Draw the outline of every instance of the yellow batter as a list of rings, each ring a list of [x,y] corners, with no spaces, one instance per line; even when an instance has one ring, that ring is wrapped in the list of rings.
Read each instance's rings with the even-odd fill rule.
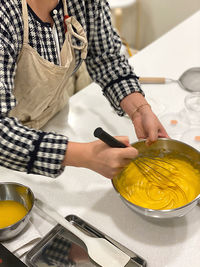
[[[3,228],[11,225],[17,222],[23,218],[27,213],[27,211],[25,207],[20,203],[15,201],[7,200],[3,201],[0,201],[0,228]]]
[[[197,197],[200,193],[200,170],[196,168],[188,161],[182,158],[165,156],[163,159],[165,162],[159,160],[151,162],[145,162],[151,167],[149,168],[145,165],[141,165],[141,163],[136,161],[136,164],[132,162],[126,167],[122,173],[113,179],[113,183],[122,196],[132,203],[145,208],[162,210],[178,208],[188,203]],[[145,167],[147,171],[146,175],[141,172],[141,168]],[[140,164],[138,169],[136,165]],[[167,180],[163,175],[167,176]],[[164,169],[170,170],[168,172]],[[154,163],[159,165],[152,164]]]

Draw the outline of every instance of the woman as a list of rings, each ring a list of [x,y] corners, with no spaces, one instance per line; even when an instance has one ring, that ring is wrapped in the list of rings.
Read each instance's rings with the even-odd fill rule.
[[[74,166],[88,168],[105,176],[111,178],[134,157],[137,155],[137,150],[129,146],[128,137],[118,137],[121,141],[128,145],[126,149],[111,148],[99,141],[84,143],[71,142],[66,136],[49,132],[44,132],[39,129],[68,102],[69,97],[74,93],[69,86],[69,78],[79,66],[84,59],[91,78],[101,86],[103,93],[117,113],[121,116],[127,113],[133,122],[138,138],[147,138],[149,143],[154,142],[159,137],[169,137],[145,99],[137,78],[124,56],[120,55],[121,41],[111,25],[108,2],[101,0],[26,0],[1,0],[0,12],[0,90],[1,94],[0,105],[0,164],[5,167],[20,171],[53,177],[57,177],[63,170],[65,166]]]

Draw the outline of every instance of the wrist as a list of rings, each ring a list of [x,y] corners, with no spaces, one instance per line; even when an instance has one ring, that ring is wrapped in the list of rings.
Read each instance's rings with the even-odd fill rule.
[[[151,108],[150,104],[146,103],[144,104],[142,104],[136,108],[135,109],[130,116],[130,117],[133,121],[137,115],[143,115],[151,110]]]
[[[62,164],[64,166],[84,167],[88,167],[87,166],[89,159],[89,153],[90,155],[89,148],[89,143],[82,143],[72,142],[68,142],[67,151],[66,149],[65,157]]]
[[[148,107],[148,103],[142,94],[138,92],[135,92],[127,96],[121,101],[120,105],[123,110],[131,117],[133,113],[136,113],[136,110],[141,111]],[[141,109],[140,107],[141,105]]]

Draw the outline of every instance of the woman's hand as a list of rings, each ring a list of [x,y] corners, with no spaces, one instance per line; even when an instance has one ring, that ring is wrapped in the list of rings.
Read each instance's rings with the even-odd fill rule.
[[[127,145],[127,148],[112,148],[107,145],[103,142],[99,140],[93,142],[87,143],[79,143],[69,142],[65,158],[62,165],[67,166],[65,165],[71,166],[82,167],[90,169],[106,177],[111,179],[125,167],[132,159],[138,155],[138,151],[134,148],[130,146],[129,142],[128,137],[115,137],[120,141]]]
[[[163,137],[169,138],[169,137],[166,131],[156,116],[152,111],[150,108],[144,106],[136,113],[131,117],[135,130],[138,139],[147,139],[147,144],[150,144],[156,141],[158,137]]]
[[[128,114],[132,121],[135,129],[136,134],[139,140],[140,139],[147,139],[147,144],[151,144],[157,140],[157,138],[162,137],[169,138],[169,137],[166,131],[155,114],[152,111],[150,106],[143,96],[139,93],[133,93],[128,96],[121,101],[121,106],[126,113]]]

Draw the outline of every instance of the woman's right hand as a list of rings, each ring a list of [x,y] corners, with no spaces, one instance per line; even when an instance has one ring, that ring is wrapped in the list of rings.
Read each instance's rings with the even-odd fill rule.
[[[99,140],[88,143],[81,143],[69,142],[65,158],[63,162],[63,166],[69,166],[82,167],[90,169],[106,177],[111,179],[119,172],[134,158],[138,155],[138,151],[130,145],[128,137],[115,137],[127,146],[127,148],[112,148],[107,145],[103,142]]]

